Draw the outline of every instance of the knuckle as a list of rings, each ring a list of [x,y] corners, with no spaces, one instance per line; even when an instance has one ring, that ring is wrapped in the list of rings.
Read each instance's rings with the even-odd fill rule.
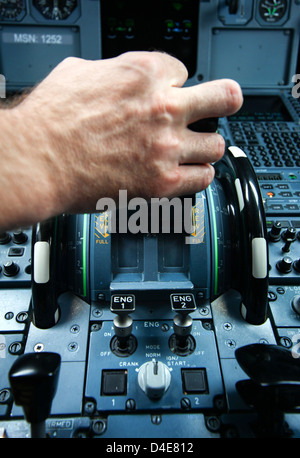
[[[179,114],[180,108],[178,101],[176,99],[171,97],[164,93],[156,93],[152,100],[152,114],[158,116],[162,116],[170,121],[174,119]]]
[[[174,126],[180,121],[181,117],[181,111],[180,102],[177,98],[172,96],[173,95],[160,89],[153,92],[149,103],[150,115],[152,119],[164,125]]]
[[[120,55],[117,59],[119,63],[119,71],[122,76],[120,83],[120,87],[123,87],[124,91],[135,96],[139,94],[143,94],[151,88],[157,79],[155,72],[154,60],[150,53],[140,51],[136,52],[131,51]]]
[[[160,170],[160,174],[156,176],[156,179],[152,181],[151,193],[151,197],[157,197],[155,198],[164,197],[168,197],[174,194],[174,190],[178,188],[181,178],[180,172],[178,167],[175,167],[169,170],[161,172]]]
[[[152,141],[151,148],[154,161],[165,162],[170,162],[174,161],[178,154],[177,154],[180,148],[180,144],[181,144],[180,140],[177,136],[171,129],[165,128],[163,131],[155,135]]]
[[[167,196],[177,187],[180,180],[180,171],[178,163],[175,158],[177,157],[176,150],[179,144],[178,140],[172,136],[168,141],[168,135],[164,135],[162,136],[158,136],[153,142],[151,146],[151,153],[149,156],[149,160],[147,164],[148,174],[151,178],[150,190],[153,197]]]
[[[119,58],[120,62],[129,69],[132,69],[137,75],[141,75],[144,77],[148,75],[152,76],[156,69],[158,64],[157,59],[154,53],[147,52],[141,51],[130,51],[120,55]]]
[[[221,159],[223,157],[225,150],[225,141],[223,137],[219,134],[216,135],[218,135],[217,142],[217,160]]]
[[[212,166],[208,165],[206,169],[204,174],[203,175],[203,189],[205,189],[210,185],[214,178],[215,172],[214,173],[214,169]]]
[[[82,60],[83,59],[76,57],[70,56],[65,58],[60,62],[59,66],[68,67],[72,65],[76,64]]]

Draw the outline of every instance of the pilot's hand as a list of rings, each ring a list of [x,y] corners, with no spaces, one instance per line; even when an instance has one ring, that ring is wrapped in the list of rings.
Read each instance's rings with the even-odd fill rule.
[[[36,196],[37,202],[31,202],[30,219],[38,220],[64,212],[78,212],[95,211],[98,198],[111,197],[118,203],[119,190],[126,189],[129,198],[136,196],[145,198],[180,195],[197,192],[210,184],[214,176],[214,170],[210,164],[220,159],[224,152],[224,140],[218,133],[195,133],[186,127],[191,123],[202,118],[227,116],[237,111],[243,102],[240,86],[232,80],[220,80],[182,88],[188,77],[186,67],[176,59],[166,54],[155,52],[131,52],[112,59],[93,61],[69,58],[60,63],[32,92],[21,104],[13,109],[16,140],[21,141],[22,153],[15,164],[22,168],[22,176],[27,173],[32,179],[27,180],[31,194]]]

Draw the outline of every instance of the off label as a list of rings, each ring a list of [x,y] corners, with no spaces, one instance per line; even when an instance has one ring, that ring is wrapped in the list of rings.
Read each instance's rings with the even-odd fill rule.
[[[175,311],[188,311],[190,312],[196,310],[196,306],[195,301],[193,294],[178,293],[176,294],[171,294],[171,297],[170,295],[172,309]]]
[[[112,312],[120,312],[122,311],[127,312],[131,312],[135,310],[135,296],[131,294],[116,294],[118,295],[113,295],[111,298],[111,304],[110,308]]]

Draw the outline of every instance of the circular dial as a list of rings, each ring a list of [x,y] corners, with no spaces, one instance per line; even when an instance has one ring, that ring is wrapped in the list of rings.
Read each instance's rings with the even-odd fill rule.
[[[279,21],[284,15],[286,11],[287,7],[287,0],[261,0],[259,4],[259,13],[262,19],[267,22],[271,22],[273,23]]]
[[[77,0],[33,0],[33,4],[40,12],[45,18],[52,20],[62,20],[68,18],[73,11],[77,5]]]
[[[20,13],[24,10],[24,0],[0,0],[0,17],[7,19],[14,19],[18,17]]]

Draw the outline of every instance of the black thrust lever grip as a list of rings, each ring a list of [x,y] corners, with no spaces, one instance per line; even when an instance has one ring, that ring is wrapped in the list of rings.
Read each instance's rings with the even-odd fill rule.
[[[31,437],[45,437],[45,421],[50,415],[53,399],[56,393],[59,375],[61,360],[60,354],[47,352],[39,353],[28,353],[21,356],[14,362],[9,372],[9,379],[15,404],[22,406],[26,421],[30,423],[31,427]]]
[[[47,221],[40,223],[33,227],[32,236],[32,294],[33,322],[35,326],[42,329],[46,329],[50,328],[56,324],[59,318],[59,309],[57,301],[57,294],[55,281],[56,277],[56,217]]]
[[[239,148],[235,146],[230,146],[224,158],[227,162],[232,174],[233,186],[237,196],[238,206],[236,216],[240,229],[238,236],[239,240],[239,254],[242,260],[240,276],[240,283],[239,288],[242,298],[241,312],[244,319],[251,324],[258,325],[263,324],[266,320],[267,316],[268,296],[268,267],[269,263],[268,258],[267,232],[264,208],[259,186],[255,172],[249,160],[244,152]]]

